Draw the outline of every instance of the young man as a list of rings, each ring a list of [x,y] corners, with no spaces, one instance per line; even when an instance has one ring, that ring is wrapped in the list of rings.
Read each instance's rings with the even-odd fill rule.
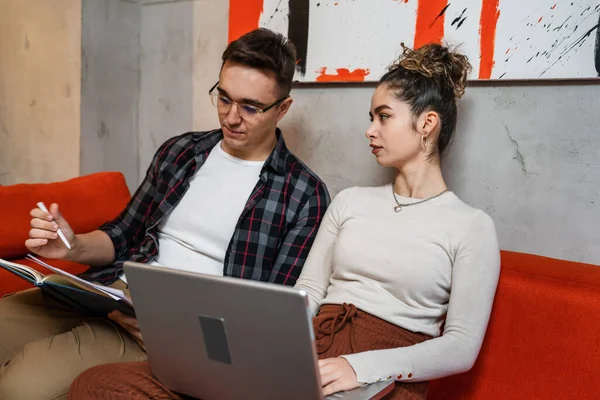
[[[94,232],[75,235],[54,203],[48,214],[38,209],[32,210],[30,238],[25,244],[31,251],[45,257],[67,259],[96,266],[86,273],[86,278],[116,287],[126,287],[122,264],[127,260],[206,273],[292,285],[299,275],[330,199],[325,184],[287,149],[277,123],[284,117],[293,101],[289,96],[295,65],[295,49],[283,36],[260,28],[229,44],[222,56],[223,62],[219,80],[209,92],[218,111],[221,129],[208,132],[191,132],[170,139],[158,149],[143,181],[125,210],[115,219]],[[43,296],[37,288],[0,299],[0,399],[64,399],[72,380],[87,368],[104,363],[146,360],[137,320],[113,311],[109,319],[92,317],[75,311],[52,299]],[[72,245],[69,251],[56,236],[59,227]]]

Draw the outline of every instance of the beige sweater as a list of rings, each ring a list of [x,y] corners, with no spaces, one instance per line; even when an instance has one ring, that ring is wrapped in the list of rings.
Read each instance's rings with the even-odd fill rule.
[[[494,224],[488,215],[467,205],[451,192],[421,204],[406,207],[399,213],[395,213],[392,185],[380,187],[350,188],[339,193],[331,203],[296,286],[309,294],[312,310],[316,313],[320,305],[350,303],[364,311],[410,331],[426,333],[436,338],[410,347],[365,352],[344,356],[356,371],[359,382],[368,383],[402,375],[401,381],[424,381],[463,372],[471,368],[479,352],[489,318],[500,269],[499,251]],[[419,200],[398,196],[400,203],[411,203]],[[442,337],[440,330],[445,318],[446,323]]]

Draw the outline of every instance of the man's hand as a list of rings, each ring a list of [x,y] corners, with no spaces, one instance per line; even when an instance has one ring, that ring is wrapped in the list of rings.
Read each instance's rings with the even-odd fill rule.
[[[108,318],[112,320],[118,324],[129,333],[143,350],[146,351],[141,333],[137,319],[134,317],[129,316],[119,311],[115,310],[108,314]]]
[[[30,214],[32,218],[30,223],[31,229],[29,232],[29,239],[26,240],[25,244],[29,251],[46,258],[59,259],[65,259],[70,251],[58,237],[57,231],[59,227],[73,248],[76,247],[76,236],[68,223],[63,217],[57,204],[51,204],[49,212],[45,212],[38,208],[33,209]]]
[[[360,386],[355,371],[346,359],[341,357],[339,358],[330,358],[318,361],[318,365],[320,373],[321,381],[323,388],[323,395],[326,396],[341,391],[351,390]]]

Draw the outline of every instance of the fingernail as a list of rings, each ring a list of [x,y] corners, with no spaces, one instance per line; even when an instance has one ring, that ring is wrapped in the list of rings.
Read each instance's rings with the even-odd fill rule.
[[[56,239],[58,235],[55,233],[52,234],[53,239]]]
[[[45,244],[49,243],[48,242],[47,239],[42,239],[42,243]]]
[[[48,215],[47,218],[49,221],[52,221],[53,218],[52,215]]]

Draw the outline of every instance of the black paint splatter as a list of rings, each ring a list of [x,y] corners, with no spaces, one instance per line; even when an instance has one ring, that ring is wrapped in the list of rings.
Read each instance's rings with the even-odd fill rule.
[[[566,24],[568,20],[570,20],[572,16],[570,14],[569,18],[565,19],[564,22],[552,30],[556,31],[554,32],[561,30],[564,25],[565,27],[565,23]]]
[[[576,40],[570,47],[565,50],[561,56],[563,56],[569,52],[574,48],[577,46],[582,44],[584,40],[588,38],[595,30],[597,30],[600,25],[600,21],[599,24],[597,24]]]
[[[466,17],[463,19],[464,15],[467,10],[467,8],[464,8],[460,15],[453,20],[451,24],[451,26],[453,26],[461,21],[462,18],[463,20],[467,18]],[[460,24],[459,25],[460,27]]]
[[[308,41],[309,23],[309,0],[289,0],[289,13],[288,38],[295,44],[297,53],[297,59],[298,59],[296,68],[302,75],[306,75]]]
[[[433,27],[433,26],[437,20],[443,16],[448,8],[451,4],[452,3],[448,3],[441,11],[431,24],[430,27],[430,28]]]
[[[506,74],[506,72],[502,74],[501,74],[498,79],[502,79]]]
[[[589,10],[590,10],[591,6],[587,6],[589,7],[585,8],[581,14],[582,17],[585,13],[586,12]]]
[[[279,1],[273,13],[270,17],[268,21],[265,24],[265,26],[267,26],[275,16],[279,10],[279,8],[283,0],[279,0]]]
[[[598,29],[600,25],[600,20],[598,24],[597,24],[580,37],[566,49],[562,52],[560,56],[548,67],[540,74],[540,76],[544,75],[550,69],[566,55],[577,46],[581,46],[588,37],[590,37],[593,32]]]

